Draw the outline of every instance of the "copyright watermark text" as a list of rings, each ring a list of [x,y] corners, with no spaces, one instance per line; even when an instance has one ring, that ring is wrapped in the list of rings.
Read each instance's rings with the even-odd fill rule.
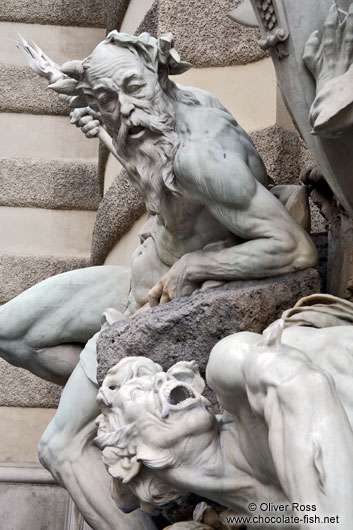
[[[252,515],[244,516],[231,516],[227,517],[227,523],[231,525],[264,525],[268,524],[272,525],[315,524],[340,524],[339,515],[318,515],[316,505],[312,504],[303,504],[295,502],[283,504],[279,504],[264,502],[258,504],[250,501],[248,508]]]

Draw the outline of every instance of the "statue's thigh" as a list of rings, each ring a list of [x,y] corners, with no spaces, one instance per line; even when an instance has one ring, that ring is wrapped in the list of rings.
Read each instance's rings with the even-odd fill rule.
[[[29,289],[0,308],[0,339],[17,340],[25,340],[27,344],[34,348],[53,346],[63,343],[74,342],[85,343],[100,327],[102,312],[108,307],[114,307],[120,311],[124,311],[126,307],[130,288],[130,270],[124,267],[114,266],[101,266],[72,271],[49,278]]]
[[[131,265],[132,275],[132,288],[136,301],[141,305],[145,304],[148,300],[148,293],[153,286],[167,273],[170,267],[163,262],[160,258],[157,251],[156,245],[152,237],[149,237],[136,249],[132,257]]]

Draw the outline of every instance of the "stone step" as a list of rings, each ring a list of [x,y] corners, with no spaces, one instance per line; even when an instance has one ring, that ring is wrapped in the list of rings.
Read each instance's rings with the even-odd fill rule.
[[[0,0],[0,20],[5,21],[14,21],[43,24],[56,24],[68,26],[106,27],[106,18],[107,14],[106,7],[106,2],[101,0],[77,0],[73,2],[66,0],[35,0],[28,2],[21,0]]]
[[[0,254],[0,304],[5,303],[25,290],[37,283],[51,276],[74,269],[83,268],[89,266],[89,258],[78,258],[74,256],[70,257],[61,258],[53,256],[42,256],[38,257],[32,256],[19,256],[7,254]]]
[[[39,77],[30,67],[5,64],[0,64],[0,111],[5,112],[12,112],[36,114],[68,115],[70,111],[69,106],[60,102],[57,94],[47,88],[48,82],[44,79]]]
[[[98,180],[96,163],[91,162],[77,161],[16,158],[6,158],[0,158],[0,206],[33,207],[53,209],[80,210],[97,210],[102,197],[101,186]]]
[[[34,530],[48,528],[52,530],[93,530],[84,521],[66,490],[57,484],[48,471],[35,463],[13,462],[0,464],[0,508],[2,515],[2,529],[15,530]],[[9,422],[3,421],[1,426],[6,428],[6,436],[10,443],[11,433],[8,428],[9,424],[18,430],[18,422],[14,421],[14,417],[22,418],[17,410],[9,410],[7,415]],[[23,446],[33,435],[27,423],[27,440],[23,441],[24,427],[19,433],[19,438],[13,438],[15,446]],[[31,411],[36,413],[40,416],[39,411]],[[27,419],[25,414],[23,419]]]
[[[73,256],[81,258],[90,258],[92,234],[97,212],[76,210],[57,210],[38,208],[6,207],[0,207],[0,253],[21,256],[33,255],[38,256],[55,256],[59,258],[68,258]]]
[[[97,138],[87,139],[81,131],[70,123],[67,116],[56,116],[2,112],[0,116],[0,130],[7,133],[2,135],[0,146],[0,157],[15,158],[19,157],[52,160],[69,160],[97,162],[99,141]]]

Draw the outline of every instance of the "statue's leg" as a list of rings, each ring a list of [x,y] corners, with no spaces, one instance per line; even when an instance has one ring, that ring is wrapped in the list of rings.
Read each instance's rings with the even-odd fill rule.
[[[27,290],[0,308],[0,355],[11,364],[25,368],[45,379],[61,384],[65,383],[78,361],[80,352],[89,338],[100,329],[101,315],[105,308],[114,307],[123,313],[126,309],[130,286],[130,270],[124,267],[114,266],[101,266],[72,271],[49,278]]]
[[[353,495],[353,433],[343,406],[339,398],[334,381],[330,374],[315,366],[303,352],[286,346],[279,347],[269,346],[257,349],[247,357],[244,372],[246,380],[248,398],[253,409],[258,415],[263,417],[268,427],[270,448],[279,481],[288,498],[295,503],[294,511],[298,504],[315,506],[316,515],[321,518],[307,524],[304,528],[315,530],[322,527],[323,517],[333,517],[326,521],[325,529],[349,528],[353,517],[352,499]]]
[[[95,419],[100,412],[96,402],[97,387],[86,375],[80,362],[75,369],[64,389],[56,415],[45,431],[39,446],[39,457],[42,464],[48,468],[58,482],[68,490],[75,503],[87,522],[95,530],[156,530],[149,517],[139,511],[135,511],[130,514],[123,514],[118,508],[111,496],[111,478],[108,474],[102,461],[100,450],[92,443],[96,433]]]

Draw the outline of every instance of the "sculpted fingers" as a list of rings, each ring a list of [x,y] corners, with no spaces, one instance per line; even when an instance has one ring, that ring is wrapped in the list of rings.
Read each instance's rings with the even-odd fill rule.
[[[88,107],[83,107],[75,108],[70,114],[70,123],[75,124],[84,117],[90,117],[94,119],[100,119],[100,113],[93,110],[91,107],[87,106]]]
[[[160,299],[160,304],[164,304],[170,302],[171,300],[169,296],[169,293],[165,290],[164,290]]]
[[[336,5],[333,5],[330,10],[324,26],[324,39],[323,44],[326,64],[329,69],[334,69],[336,62],[337,58],[336,41],[336,32],[339,25],[339,17]]]
[[[81,129],[87,138],[92,138],[98,135],[100,128],[99,114],[94,111],[89,107],[82,108],[78,108],[71,112],[70,117],[70,123],[74,124]]]
[[[345,33],[344,40],[344,45],[343,47],[345,55],[344,59],[345,63],[345,70],[348,70],[352,63],[353,55],[353,3],[349,9],[346,21]]]
[[[70,123],[75,124],[85,115],[88,113],[89,107],[84,107],[82,108],[77,108],[73,110],[70,114]]]
[[[319,64],[322,59],[321,54],[321,42],[319,38],[319,32],[315,31],[310,37],[305,46],[303,57],[303,59],[307,67],[310,71],[315,79],[317,78],[320,70],[320,66]]]
[[[87,124],[81,127],[82,132],[86,135],[87,138],[92,138],[98,135],[98,134],[100,130],[100,122],[97,120],[93,120],[93,117],[91,120],[86,123]]]
[[[154,307],[158,305],[163,292],[163,280],[161,280],[149,291],[148,296],[148,300],[151,307]]]

